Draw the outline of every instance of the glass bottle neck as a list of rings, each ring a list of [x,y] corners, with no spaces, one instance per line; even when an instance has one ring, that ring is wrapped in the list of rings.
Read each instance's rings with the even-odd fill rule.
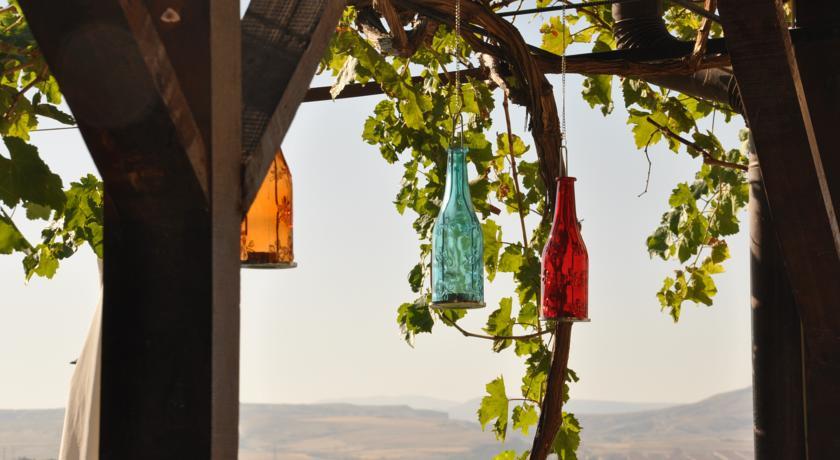
[[[451,200],[465,199],[467,203],[471,206],[471,199],[467,174],[466,155],[468,149],[464,148],[450,148],[448,152],[447,169],[447,173],[443,203],[447,203]]]
[[[571,177],[562,177],[557,179],[556,188],[556,200],[554,222],[554,226],[569,226],[573,228],[577,228],[577,222],[576,210],[574,186],[575,178]]]

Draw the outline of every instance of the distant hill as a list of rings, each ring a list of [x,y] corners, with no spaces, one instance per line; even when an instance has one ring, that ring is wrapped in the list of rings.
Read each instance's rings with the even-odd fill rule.
[[[48,410],[0,410],[0,460],[12,460],[22,457],[31,457],[39,460],[57,458],[64,414],[64,409],[52,409]]]
[[[359,398],[332,399],[321,401],[321,403],[341,403],[365,406],[384,406],[405,405],[415,409],[428,410],[433,410],[447,413],[451,419],[476,422],[476,412],[480,404],[480,397],[466,402],[458,402],[413,395],[404,395],[402,396],[379,396]],[[617,414],[637,412],[660,409],[677,405],[673,403],[642,403],[578,399],[574,399],[569,402],[567,409],[577,414]]]
[[[343,404],[305,405],[258,405],[246,404],[242,406],[240,429],[240,460],[247,460],[397,460],[489,460],[503,448],[490,433],[483,433],[476,423],[450,420],[445,413],[412,409],[406,406],[358,406]],[[523,450],[528,448],[524,439],[513,439],[508,442],[508,448]]]
[[[609,460],[628,459],[694,459],[698,460],[754,459],[753,448],[752,394],[751,387],[714,396],[694,404],[682,405],[655,411],[610,415],[581,415],[580,420],[584,429],[584,458]]]
[[[670,403],[641,403],[593,400],[580,400],[572,399],[568,404],[566,409],[576,414],[618,414],[639,412],[660,409],[677,405]],[[450,407],[446,410],[450,418],[459,420],[476,421],[476,413],[480,404],[480,398],[476,399]],[[411,407],[426,408],[421,406],[413,406]]]
[[[440,411],[448,413],[452,408],[465,404],[463,402],[453,401],[415,395],[399,395],[397,396],[378,396],[332,399],[328,399],[316,402],[318,404],[350,404],[360,406],[408,406],[415,409]]]
[[[327,404],[293,405],[243,404],[241,408],[240,437],[240,460],[490,460],[496,452],[505,448],[523,451],[529,447],[530,440],[517,435],[510,435],[506,446],[500,446],[490,433],[482,432],[476,423],[451,418],[445,412],[410,408],[404,405],[380,406],[331,403]],[[715,396],[695,404],[681,405],[660,409],[616,414],[578,413],[584,428],[584,444],[580,453],[581,459],[603,460],[672,459],[720,460],[753,458],[752,439],[752,398],[750,388]],[[56,457],[63,414],[62,410],[0,411],[0,460],[11,460],[24,456],[41,460]]]

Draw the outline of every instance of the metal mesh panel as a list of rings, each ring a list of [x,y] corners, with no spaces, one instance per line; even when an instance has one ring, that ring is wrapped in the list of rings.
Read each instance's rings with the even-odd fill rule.
[[[249,152],[255,149],[278,103],[299,59],[305,50],[328,0],[252,0],[242,21],[243,67],[243,82],[254,82],[243,89],[243,151]]]

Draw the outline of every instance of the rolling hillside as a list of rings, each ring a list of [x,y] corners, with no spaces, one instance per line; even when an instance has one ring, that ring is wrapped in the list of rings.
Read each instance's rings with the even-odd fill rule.
[[[405,406],[366,406],[332,403],[328,404],[292,405],[242,404],[240,434],[240,460],[489,460],[502,448],[489,433],[483,433],[475,422],[454,419],[442,411],[415,409]],[[579,414],[584,430],[584,445],[580,453],[582,459],[603,460],[672,459],[721,460],[753,458],[751,389],[745,389],[715,396],[694,404],[673,406],[661,409],[613,414]],[[57,457],[63,410],[28,411],[0,411],[0,460],[13,460],[24,456],[40,460]],[[511,435],[505,448],[522,451],[528,447],[530,441],[518,435]],[[594,404],[597,408],[616,403]],[[634,407],[619,404],[619,408]]]
[[[603,459],[694,459],[698,460],[753,459],[752,390],[748,388],[711,397],[698,403],[645,412],[610,415],[580,415],[584,431],[584,458]]]

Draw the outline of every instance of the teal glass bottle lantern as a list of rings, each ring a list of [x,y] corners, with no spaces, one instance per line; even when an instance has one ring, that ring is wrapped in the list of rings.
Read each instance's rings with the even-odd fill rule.
[[[483,239],[481,227],[472,203],[467,176],[466,155],[468,149],[461,147],[449,149],[445,190],[441,210],[435,222],[432,239],[432,306],[436,308],[481,308],[485,306],[484,302]]]

